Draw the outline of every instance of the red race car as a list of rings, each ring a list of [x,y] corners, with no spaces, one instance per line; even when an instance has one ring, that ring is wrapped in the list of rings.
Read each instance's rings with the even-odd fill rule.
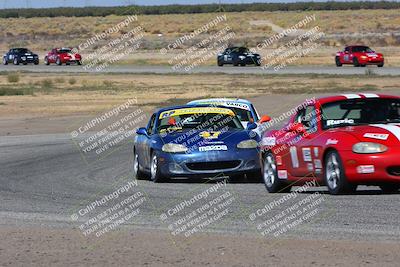
[[[272,193],[290,191],[292,185],[300,185],[310,181],[314,181],[321,185],[327,185],[330,194],[341,194],[355,191],[358,185],[376,185],[386,192],[398,191],[400,187],[400,97],[373,94],[346,94],[332,97],[328,97],[306,102],[296,108],[287,124],[280,130],[272,130],[265,132],[261,144],[263,160],[263,177],[267,190]]]
[[[51,65],[49,64],[54,63],[58,65],[67,64],[65,65],[76,64],[81,65],[82,59],[81,55],[73,52],[71,48],[56,48],[54,49],[53,49],[45,56],[44,61],[46,65]]]
[[[356,67],[364,67],[367,65],[376,65],[379,67],[384,67],[384,57],[382,53],[377,53],[370,48],[366,46],[358,45],[350,46],[345,47],[344,51],[340,51],[336,53],[335,59],[336,67],[340,67],[344,64],[352,64]]]

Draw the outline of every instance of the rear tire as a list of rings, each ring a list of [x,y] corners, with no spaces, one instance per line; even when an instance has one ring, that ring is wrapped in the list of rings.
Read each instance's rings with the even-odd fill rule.
[[[44,60],[45,65],[50,65],[50,64],[47,57],[45,57]]]
[[[60,61],[60,58],[57,58],[56,63],[59,67],[60,66],[62,65],[61,59]]]
[[[285,193],[290,192],[291,188],[291,186],[283,182],[278,178],[277,171],[276,163],[274,155],[270,152],[267,152],[264,157],[263,160],[263,170],[262,175],[264,183],[266,188],[269,193]]]
[[[133,164],[133,178],[137,179],[138,180],[147,180],[148,178],[146,174],[140,170],[139,160],[138,155],[134,149],[133,156],[134,157]]]
[[[8,65],[8,61],[4,56],[3,59],[3,65]]]
[[[324,173],[325,183],[327,186],[330,194],[335,195],[350,193],[356,191],[357,185],[350,184],[347,180],[345,176],[344,169],[341,158],[337,151],[329,151],[325,158],[325,164]]]
[[[337,67],[342,67],[343,64],[340,62],[340,58],[338,56],[337,58],[336,56],[335,61]]]
[[[400,187],[400,185],[394,184],[384,184],[386,185],[381,185],[380,188],[384,193],[395,193],[399,191]]]
[[[377,67],[383,67],[384,65],[384,63],[380,63],[382,64],[378,64]]]

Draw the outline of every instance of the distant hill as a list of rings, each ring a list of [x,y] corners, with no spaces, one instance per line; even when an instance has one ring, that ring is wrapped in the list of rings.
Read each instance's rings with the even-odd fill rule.
[[[372,9],[400,9],[400,2],[384,1],[375,1],[377,2],[365,1],[341,2],[327,1],[329,2],[307,2],[285,3],[263,3],[241,4],[224,4],[220,5],[216,4],[188,5],[175,5],[153,6],[131,6],[109,7],[88,7],[74,8],[70,7],[54,8],[26,9],[4,9],[0,10],[0,18],[15,18],[22,17],[26,18],[39,17],[77,17],[98,16],[119,15],[140,14],[147,15],[170,14],[178,14],[209,13],[222,11],[227,12],[265,11],[299,11],[322,10],[349,10]]]

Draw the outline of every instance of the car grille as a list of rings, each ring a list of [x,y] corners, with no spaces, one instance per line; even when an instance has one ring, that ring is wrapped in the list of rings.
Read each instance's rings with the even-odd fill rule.
[[[196,171],[218,170],[230,169],[238,167],[240,165],[240,161],[239,160],[236,160],[232,161],[228,161],[208,162],[203,162],[187,163],[186,166],[190,169]]]
[[[387,167],[387,172],[391,175],[396,176],[400,176],[400,166],[393,166],[388,168]]]

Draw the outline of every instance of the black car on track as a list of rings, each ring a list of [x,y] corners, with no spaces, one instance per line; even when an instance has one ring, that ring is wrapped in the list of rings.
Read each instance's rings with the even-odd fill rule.
[[[12,64],[17,65],[21,64],[25,65],[29,63],[34,63],[32,64],[38,65],[39,63],[39,59],[38,55],[30,51],[29,49],[25,48],[11,48],[8,53],[6,53],[3,57],[3,63],[4,65],[8,65],[10,63],[14,63]]]
[[[247,48],[245,47],[227,47],[224,52],[218,54],[217,58],[217,62],[218,66],[222,66],[225,64],[234,64],[232,65],[237,66],[239,65],[244,66],[253,64],[257,66],[261,66],[261,57],[259,54],[253,53]]]

